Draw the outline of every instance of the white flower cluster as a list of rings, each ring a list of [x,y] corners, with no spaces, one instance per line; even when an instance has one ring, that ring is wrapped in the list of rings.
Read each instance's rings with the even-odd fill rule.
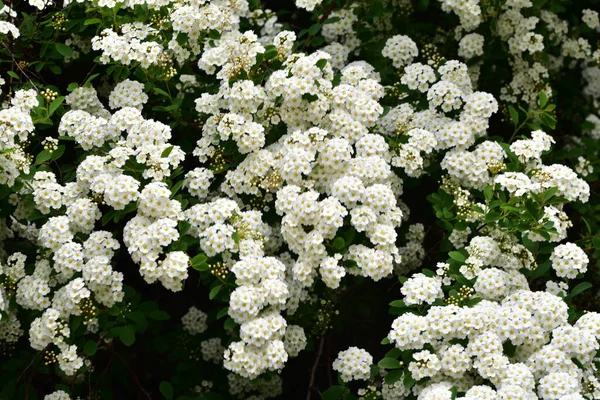
[[[366,380],[370,378],[371,366],[373,363],[373,357],[365,350],[355,347],[351,347],[346,350],[340,352],[332,364],[333,370],[339,372],[343,381],[347,382],[353,380]]]
[[[586,272],[589,259],[584,250],[573,243],[567,243],[555,247],[550,257],[552,263],[552,267],[555,271],[558,277],[573,279],[578,275]]]
[[[183,329],[187,331],[191,335],[197,335],[202,333],[206,331],[208,327],[207,321],[208,315],[195,307],[190,307],[187,313],[182,317],[181,321],[183,325]]]

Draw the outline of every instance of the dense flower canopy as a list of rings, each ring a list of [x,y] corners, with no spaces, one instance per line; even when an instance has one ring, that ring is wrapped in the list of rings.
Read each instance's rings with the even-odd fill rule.
[[[600,399],[600,308],[599,304],[600,206],[596,171],[600,165],[600,64],[598,3],[534,0],[297,0],[293,3],[252,0],[98,0],[5,2],[0,4],[0,338],[3,353],[0,398],[49,400],[151,398],[180,399],[416,399],[421,400]]]

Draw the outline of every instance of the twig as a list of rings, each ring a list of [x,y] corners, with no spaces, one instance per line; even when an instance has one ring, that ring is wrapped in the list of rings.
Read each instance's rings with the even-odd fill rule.
[[[308,387],[308,390],[306,400],[310,400],[313,390],[315,390],[314,384],[315,376],[323,350],[325,341],[325,336],[322,336],[320,340],[319,347],[313,366],[311,371],[311,375]]]
[[[140,391],[145,394],[148,399],[151,399],[151,395],[147,392],[141,384],[137,375],[132,369],[123,357],[117,352],[112,349],[111,348],[111,353],[115,355],[123,364],[127,369],[133,378],[139,390]]]

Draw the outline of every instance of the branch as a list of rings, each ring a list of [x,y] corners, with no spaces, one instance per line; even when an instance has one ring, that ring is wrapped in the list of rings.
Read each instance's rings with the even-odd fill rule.
[[[325,340],[325,336],[322,336],[320,340],[319,347],[313,366],[311,371],[311,375],[308,387],[308,390],[306,400],[310,400],[312,393],[316,388],[314,385],[315,376],[321,356],[323,351]]]
[[[111,353],[115,355],[123,364],[127,369],[133,378],[139,390],[140,391],[145,394],[147,398],[151,400],[151,396],[144,388],[141,384],[137,375],[132,369],[123,357],[118,353],[112,349],[111,348]]]

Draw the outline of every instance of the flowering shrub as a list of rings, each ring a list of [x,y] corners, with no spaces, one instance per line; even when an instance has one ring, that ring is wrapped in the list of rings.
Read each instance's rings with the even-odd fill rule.
[[[0,342],[3,353],[0,398],[45,400],[155,398],[189,400],[299,398],[394,400],[600,399],[600,314],[599,297],[600,207],[596,170],[600,165],[600,65],[598,1],[582,3],[557,0],[297,0],[293,3],[250,0],[59,1],[0,2]]]

